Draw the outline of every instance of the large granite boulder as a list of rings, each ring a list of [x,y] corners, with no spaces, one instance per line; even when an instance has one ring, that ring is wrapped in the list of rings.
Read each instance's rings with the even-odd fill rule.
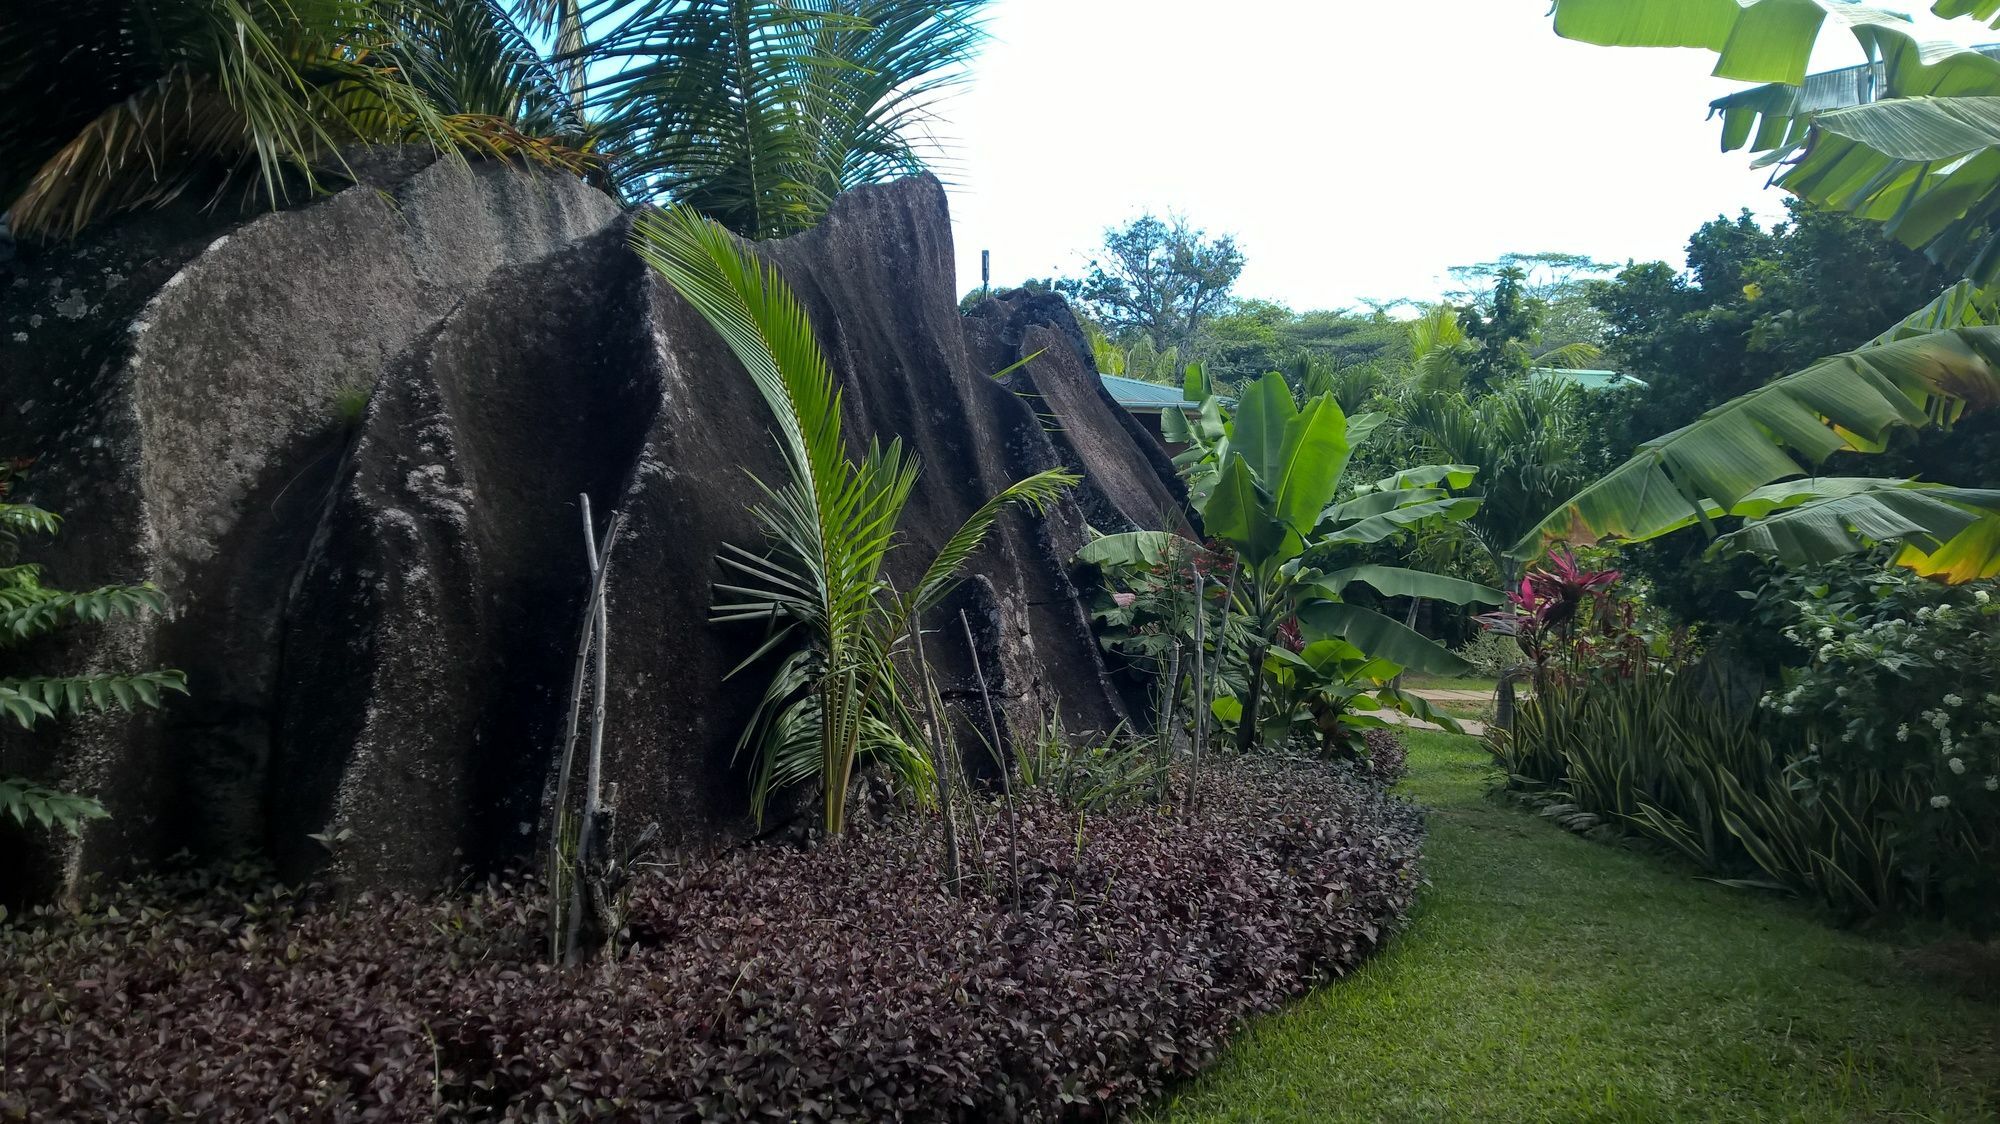
[[[627,520],[609,584],[611,678],[606,767],[625,823],[657,823],[672,846],[709,847],[748,831],[743,763],[732,761],[735,738],[761,686],[755,671],[724,681],[758,635],[707,623],[721,544],[757,544],[752,475],[780,472],[762,401],[712,331],[629,252],[627,218],[603,194],[568,178],[396,154],[373,162],[357,185],[298,209],[227,222],[187,210],[124,220],[74,246],[23,250],[0,279],[0,454],[38,457],[29,494],[69,518],[63,537],[39,556],[66,588],[150,578],[173,599],[171,617],[81,632],[35,655],[73,667],[177,666],[189,672],[193,695],[152,716],[78,721],[0,743],[0,774],[25,773],[99,795],[114,814],[76,842],[15,834],[0,847],[39,849],[3,889],[17,898],[186,849],[199,856],[268,855],[294,876],[326,867],[357,884],[423,885],[528,854],[541,829],[585,591],[579,493]],[[1161,454],[1101,390],[1074,322],[1059,300],[1018,294],[957,313],[945,197],[934,179],[851,192],[815,231],[761,247],[805,300],[841,380],[852,439],[900,436],[924,461],[892,576],[905,584],[968,513],[1014,478],[1060,463],[1086,475],[1069,503],[1002,521],[956,603],[937,615],[933,659],[953,700],[975,695],[958,609],[966,609],[1010,737],[1059,711],[1072,729],[1109,729],[1128,714],[1093,639],[1067,560],[1088,532],[1172,524],[1183,499]],[[1001,381],[991,375],[1037,350],[1042,357]]]

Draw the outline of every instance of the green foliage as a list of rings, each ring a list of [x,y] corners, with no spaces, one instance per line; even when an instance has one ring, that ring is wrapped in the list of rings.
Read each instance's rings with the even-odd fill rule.
[[[966,79],[965,64],[983,40],[977,19],[987,0],[853,0],[804,5],[786,0],[696,0],[643,6],[638,17],[623,9],[628,0],[591,0],[585,4],[583,64],[615,67],[613,75],[594,83],[584,104],[612,159],[612,171],[628,198],[684,203],[748,238],[778,237],[814,225],[840,190],[919,172],[936,144],[925,139],[940,98]]]
[[[1554,514],[1518,550],[1530,553],[1548,539],[1651,538],[1693,518],[1704,524],[1748,501],[1750,522],[1733,540],[1798,565],[1881,544],[1899,545],[1901,564],[1959,582],[2000,573],[2000,493],[1923,491],[1894,483],[1845,483],[1831,492],[1789,482],[1838,453],[1880,453],[1898,429],[1949,428],[1963,414],[2000,400],[1991,363],[1993,296],[1964,282],[1878,337],[1748,393],[1641,447],[1635,457]],[[1618,45],[1707,47],[1718,52],[1717,74],[1778,83],[1719,100],[1726,149],[1749,143],[1788,168],[1777,179],[1802,199],[1882,223],[1885,232],[1981,285],[2000,276],[2000,244],[1990,221],[2000,210],[2000,169],[1981,123],[1985,95],[2000,91],[2000,61],[1944,41],[1920,41],[1902,14],[1823,0],[1762,0],[1738,6],[1558,0],[1557,32],[1586,41]],[[1827,109],[1828,86],[1809,99],[1800,93],[1813,42],[1831,12],[1881,65],[1866,72],[1867,104]],[[1760,281],[1718,269],[1752,304],[1764,295]],[[1738,242],[1764,239],[1746,220],[1728,232]],[[1645,283],[1671,295],[1672,277],[1655,268]],[[1949,1],[1939,11],[1958,16],[1972,9]],[[1785,494],[1775,506],[1765,486],[1776,483]]]
[[[1179,459],[1207,534],[1230,554],[1225,587],[1231,623],[1217,635],[1242,638],[1241,694],[1212,693],[1215,717],[1236,727],[1238,751],[1308,723],[1340,741],[1343,730],[1371,724],[1348,717],[1354,710],[1388,705],[1407,710],[1415,705],[1388,686],[1404,668],[1446,673],[1464,669],[1455,656],[1406,625],[1347,598],[1364,586],[1383,596],[1431,597],[1458,603],[1501,600],[1495,591],[1470,583],[1391,565],[1348,565],[1353,549],[1472,513],[1480,501],[1446,490],[1468,484],[1477,469],[1460,465],[1426,466],[1357,488],[1351,498],[1336,503],[1352,452],[1384,421],[1380,415],[1346,416],[1331,389],[1299,401],[1284,376],[1273,371],[1243,389],[1232,411],[1220,406],[1200,365],[1189,368],[1184,393],[1203,404],[1198,422],[1177,421],[1169,438],[1191,444]],[[1158,533],[1113,537],[1118,555],[1149,559]],[[1210,665],[1219,686],[1233,690],[1228,661],[1217,657]],[[1113,555],[1111,545],[1093,545],[1103,558]]]
[[[1253,381],[1272,369],[1283,371],[1296,390],[1307,393],[1300,369],[1301,365],[1330,367],[1348,378],[1372,377],[1387,383],[1407,362],[1408,343],[1401,323],[1382,315],[1360,315],[1343,310],[1295,311],[1270,301],[1237,298],[1210,319],[1191,349],[1218,382],[1231,387]],[[1360,411],[1360,401],[1341,400],[1349,413]]]
[[[0,462],[0,654],[14,651],[34,640],[76,625],[166,611],[164,596],[150,583],[134,586],[109,586],[83,593],[69,593],[42,585],[40,565],[17,562],[21,534],[53,535],[61,523],[57,516],[32,505],[6,501],[29,467],[27,461]],[[0,711],[26,730],[43,721],[117,709],[128,713],[138,706],[158,708],[165,692],[187,692],[184,674],[170,670],[66,676],[21,675],[0,673]],[[86,820],[106,817],[104,809],[89,797],[61,792],[20,777],[0,777],[0,811],[25,827],[31,819],[43,827],[60,826],[77,831]]]
[[[1016,785],[1022,789],[1052,792],[1067,807],[1081,813],[1097,813],[1145,801],[1159,784],[1165,766],[1152,739],[1124,736],[1118,731],[1103,739],[1081,739],[1069,733],[1058,714],[1050,714],[1032,739],[1018,739],[1015,748]]]
[[[1493,386],[1510,377],[1524,376],[1532,364],[1526,341],[1536,332],[1539,318],[1537,310],[1523,291],[1525,273],[1517,267],[1505,266],[1498,271],[1490,305],[1483,315],[1477,308],[1463,311],[1466,337],[1476,346],[1467,374],[1470,384],[1477,389]]]
[[[1694,423],[1648,443],[1632,458],[1546,517],[1513,549],[1516,556],[1532,556],[1552,539],[1585,544],[1611,538],[1644,540],[1728,513],[1751,519],[1750,532],[1779,513],[1804,506],[1792,535],[1752,534],[1737,541],[1793,561],[1823,561],[1843,540],[1857,550],[1873,542],[1903,544],[1906,564],[1961,580],[1988,575],[1988,567],[2000,567],[2000,550],[1988,549],[1997,518],[1978,492],[1927,495],[1895,487],[1819,486],[1790,478],[1811,475],[1834,452],[1878,452],[1893,429],[1950,423],[1972,402],[2000,401],[2000,327],[1932,328],[1928,309],[1869,344],[1815,364],[1706,413]],[[1803,545],[1795,533],[1816,524],[1823,530],[1816,545]]]
[[[2000,605],[1993,582],[1953,588],[1919,580],[1906,571],[1832,570],[1800,582],[1797,621],[1784,632],[1811,655],[1807,665],[1788,675],[1788,689],[1765,696],[1764,705],[1811,730],[1815,773],[1836,777],[1876,778],[1899,795],[1889,845],[1908,867],[1924,868],[1935,886],[1920,884],[1912,891],[1920,898],[1933,889],[1948,907],[2000,900],[2000,738]],[[2000,921],[1998,910],[1992,915],[1970,920]]]
[[[1522,664],[1525,655],[1513,637],[1490,631],[1481,631],[1472,640],[1455,650],[1455,654],[1481,676],[1497,680],[1502,675],[1510,672]]]
[[[1480,474],[1466,491],[1481,500],[1477,508],[1456,524],[1489,559],[1502,583],[1511,587],[1521,571],[1507,551],[1540,521],[1549,508],[1574,492],[1586,480],[1580,464],[1585,438],[1583,427],[1585,391],[1556,380],[1516,378],[1481,398],[1449,393],[1417,396],[1406,407],[1402,424],[1422,454],[1477,468]]]
[[[1146,213],[1119,227],[1106,229],[1102,248],[1083,278],[1058,281],[1057,290],[1082,304],[1088,313],[1115,336],[1144,337],[1155,349],[1184,348],[1193,343],[1209,318],[1221,311],[1245,263],[1229,234],[1212,238],[1180,216],[1159,217]]]
[[[1953,280],[1948,273],[1883,235],[1878,225],[1793,201],[1786,220],[1765,231],[1749,214],[1707,222],[1690,237],[1686,274],[1660,261],[1634,265],[1591,289],[1591,300],[1606,322],[1605,350],[1609,364],[1648,383],[1625,401],[1607,436],[1608,451],[1622,461],[1639,441],[1688,425],[1709,409],[1824,357],[1857,348],[1934,297]],[[1892,448],[1883,461],[1885,474],[1904,475],[1950,466],[1965,436]]]
[[[728,599],[714,606],[713,622],[764,623],[771,632],[738,673],[770,653],[783,652],[738,749],[754,756],[753,802],[760,817],[776,790],[815,778],[823,790],[825,830],[836,835],[844,829],[848,786],[859,759],[879,759],[919,795],[929,791],[931,768],[895,657],[912,624],[947,595],[1001,513],[1013,505],[1044,511],[1078,478],[1054,469],[1021,480],[987,502],[945,543],[911,591],[898,595],[882,573],[919,468],[897,439],[884,446],[874,441],[860,460],[851,459],[842,432],[839,388],[806,313],[774,268],[762,264],[717,224],[684,207],[641,215],[635,225],[633,248],[723,336],[770,408],[788,479],[775,486],[759,480],[766,499],[753,510],[767,533],[764,553],[729,546],[720,561],[741,583],[716,586]]]
[[[2000,239],[1993,222],[2000,213],[2000,160],[1996,160],[2000,63],[1971,45],[1987,38],[1988,29],[1969,19],[1951,36],[1921,29],[1902,11],[1839,0],[1755,0],[1747,4],[1685,4],[1675,0],[1559,0],[1555,9],[1557,33],[1583,41],[1614,45],[1703,47],[1717,52],[1716,75],[1771,84],[1717,99],[1710,108],[1722,121],[1723,147],[1764,153],[1763,162],[1784,168],[1774,181],[1803,199],[1883,223],[1885,232],[1982,286],[2000,281]],[[1833,97],[1837,82],[1805,93],[1806,69],[1817,38],[1828,23],[1848,31],[1876,66],[1855,88],[1866,92]],[[1938,0],[1937,14],[1953,18],[1984,9],[1977,0]]]
[[[447,153],[516,158],[595,177],[631,200],[670,199],[692,204],[746,235],[781,235],[813,224],[841,189],[920,171],[933,145],[926,130],[939,98],[965,79],[964,64],[982,39],[975,19],[987,0],[640,0],[159,0],[155,3],[50,10],[0,26],[0,57],[22,59],[20,73],[1,86],[15,110],[0,137],[12,158],[0,172],[0,202],[18,233],[67,234],[104,215],[243,179],[273,206],[345,172],[344,145],[422,143]]]
[[[18,778],[0,777],[0,814],[9,817],[19,826],[37,825],[44,829],[62,828],[77,832],[86,821],[108,818],[108,814],[99,802],[88,797],[58,791]]]
[[[1563,662],[1562,674],[1538,674],[1536,695],[1494,749],[1514,788],[1531,794],[1546,814],[1579,831],[1600,827],[1650,838],[1679,851],[1714,877],[1789,890],[1849,917],[1901,912],[1938,913],[1977,928],[2000,923],[2000,871],[1992,857],[2000,848],[2000,676],[1989,656],[2000,642],[2000,609],[1989,590],[1936,585],[1900,571],[1845,564],[1779,580],[1775,598],[1791,597],[1785,633],[1813,655],[1753,712],[1737,689],[1692,670],[1683,657]]]
[[[1630,676],[1549,683],[1521,706],[1516,726],[1494,749],[1514,788],[1535,797],[1544,814],[1577,831],[1603,827],[1648,838],[1682,853],[1711,876],[1797,893],[1850,918],[1892,910],[1905,901],[1904,867],[1885,820],[1910,795],[1907,783],[1879,774],[1840,778],[1813,773],[1804,747],[1788,736],[1775,740],[1694,673],[1649,668]]]
[[[165,202],[220,175],[246,180],[272,206],[284,201],[302,183],[309,192],[323,172],[345,170],[339,148],[350,143],[428,143],[444,151],[520,157],[575,171],[591,165],[591,143],[571,111],[560,79],[497,5],[477,0],[160,0],[156,3],[58,8],[0,25],[0,56],[21,61],[8,90],[11,109],[0,198],[17,233],[70,234],[105,213]]]

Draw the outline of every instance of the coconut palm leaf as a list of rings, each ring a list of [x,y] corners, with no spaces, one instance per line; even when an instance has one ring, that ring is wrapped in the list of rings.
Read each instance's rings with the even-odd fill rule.
[[[987,0],[682,0],[641,4],[635,13],[612,3],[601,17],[587,4],[584,19],[592,34],[585,55],[609,73],[593,82],[584,106],[604,133],[617,183],[629,197],[684,202],[747,237],[778,237],[813,225],[842,189],[917,172],[938,148],[925,133],[936,101],[964,78],[963,64],[983,39],[975,18]]]
[[[1519,575],[1505,552],[1557,502],[1576,491],[1587,479],[1575,466],[1580,442],[1578,400],[1583,391],[1560,381],[1531,378],[1512,382],[1474,402],[1456,394],[1420,396],[1406,410],[1405,429],[1426,453],[1479,469],[1477,479],[1459,481],[1448,476],[1438,481],[1477,501],[1477,510],[1466,510],[1461,524],[1475,545],[1488,556],[1506,584]]]
[[[1059,468],[1040,472],[1016,482],[990,499],[972,514],[943,546],[914,588],[897,610],[897,618],[904,621],[912,614],[922,614],[937,606],[961,580],[965,567],[980,548],[995,522],[1008,508],[1020,506],[1035,514],[1042,514],[1082,478]]]
[[[340,148],[357,143],[427,143],[443,151],[519,156],[576,171],[588,163],[574,119],[559,121],[549,97],[551,74],[501,10],[486,0],[160,0],[139,4],[86,1],[77,6],[91,18],[56,12],[0,23],[0,90],[13,119],[0,133],[0,198],[17,233],[67,235],[107,212],[167,202],[190,190],[247,181],[269,205],[317,188],[321,175],[345,171]],[[77,82],[77,70],[94,71],[94,84]]]
[[[765,531],[765,553],[733,547],[723,552],[722,564],[742,581],[717,584],[716,622],[765,622],[774,630],[732,676],[786,645],[794,627],[810,641],[782,657],[737,745],[753,757],[753,806],[760,820],[776,790],[816,778],[822,787],[826,831],[843,831],[848,786],[858,760],[881,760],[920,796],[928,793],[932,775],[893,655],[908,633],[909,616],[939,602],[1004,510],[1018,503],[1041,512],[1078,478],[1056,469],[1025,478],[981,506],[946,543],[907,599],[897,597],[882,573],[919,470],[899,441],[873,442],[860,460],[850,459],[842,430],[840,389],[805,312],[775,268],[760,262],[723,227],[684,206],[642,214],[634,224],[633,247],[714,327],[746,370],[769,408],[787,477],[781,485],[757,481],[764,499],[751,509]]]

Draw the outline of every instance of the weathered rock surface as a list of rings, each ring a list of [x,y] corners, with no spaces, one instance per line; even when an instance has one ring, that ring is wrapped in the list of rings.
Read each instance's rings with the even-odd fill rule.
[[[26,773],[100,795],[114,818],[13,876],[12,894],[189,848],[200,856],[264,853],[299,874],[328,860],[360,884],[422,884],[522,856],[534,843],[558,742],[585,583],[577,494],[627,518],[609,586],[612,667],[606,768],[625,824],[657,822],[671,844],[710,845],[747,831],[746,788],[732,746],[762,683],[723,675],[756,645],[756,631],[707,624],[720,544],[756,544],[751,474],[779,473],[762,402],[713,332],[626,249],[627,222],[608,198],[571,179],[410,159],[382,161],[366,182],[308,206],[230,224],[181,214],[129,220],[75,247],[23,253],[0,280],[0,452],[39,457],[29,494],[70,520],[43,560],[67,588],[150,578],[172,597],[172,618],[81,633],[49,656],[73,667],[181,666],[194,692],[153,717],[79,722],[0,744],[0,773]],[[1181,501],[1164,459],[1100,389],[1073,321],[1059,300],[1016,295],[957,313],[943,191],[928,178],[852,193],[816,231],[764,247],[806,303],[842,381],[852,439],[901,436],[925,463],[892,576],[905,584],[974,507],[1016,477],[1061,463],[1086,474],[1071,500],[1042,517],[1008,516],[974,566],[979,576],[937,620],[933,659],[954,698],[973,693],[957,608],[970,609],[990,682],[1016,732],[1058,709],[1073,728],[1107,729],[1125,716],[1065,563],[1087,534],[1171,522]],[[1001,381],[990,375],[1038,349],[1043,356]]]

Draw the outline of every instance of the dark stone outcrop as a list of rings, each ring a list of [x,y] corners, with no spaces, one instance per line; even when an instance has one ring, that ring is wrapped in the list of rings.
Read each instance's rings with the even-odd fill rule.
[[[624,822],[656,822],[675,846],[711,846],[748,830],[743,769],[732,746],[762,683],[723,677],[757,643],[756,631],[707,623],[721,544],[757,544],[751,475],[780,472],[762,401],[712,331],[627,249],[628,223],[609,199],[571,179],[411,158],[383,160],[364,182],[305,207],[229,224],[187,212],[127,221],[73,247],[23,251],[0,290],[0,453],[39,457],[30,494],[70,519],[44,560],[65,587],[151,578],[171,595],[171,618],[92,630],[49,654],[77,667],[182,666],[194,695],[138,720],[88,720],[0,745],[0,773],[26,773],[100,795],[114,817],[32,867],[42,887],[187,848],[200,855],[269,854],[295,875],[324,865],[330,838],[337,872],[359,884],[419,885],[523,856],[535,841],[557,746],[584,588],[579,492],[627,517],[609,585],[611,664],[607,766]],[[891,574],[902,585],[983,499],[1028,472],[1067,464],[1086,480],[1047,516],[1008,515],[974,565],[978,575],[937,618],[933,660],[951,698],[976,694],[956,610],[967,609],[1009,731],[1023,732],[1057,709],[1073,729],[1107,729],[1124,717],[1066,563],[1086,534],[1172,522],[1181,499],[1163,459],[1101,391],[1073,320],[1058,299],[1009,295],[958,315],[943,191],[925,178],[850,193],[814,232],[762,247],[805,301],[842,382],[851,439],[900,436],[925,464]],[[1042,357],[998,381],[991,375],[1036,350]]]

